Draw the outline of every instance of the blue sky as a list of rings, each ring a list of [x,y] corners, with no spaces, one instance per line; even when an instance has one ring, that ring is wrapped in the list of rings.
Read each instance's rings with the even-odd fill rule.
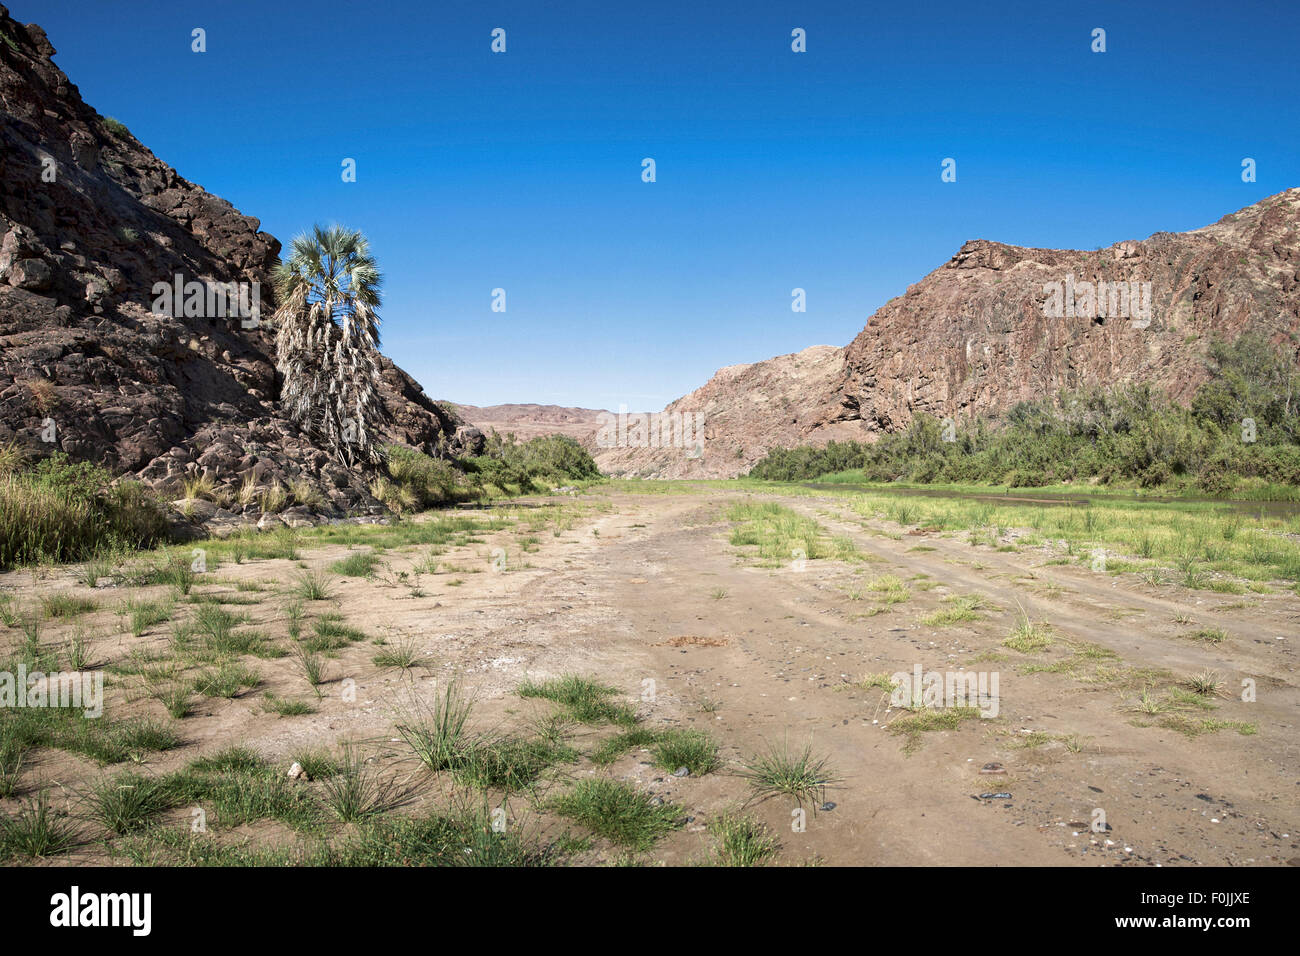
[[[117,118],[183,176],[230,200],[284,242],[316,222],[341,222],[367,233],[385,274],[384,348],[436,397],[477,404],[513,401],[654,409],[704,383],[716,368],[823,344],[846,345],[878,307],[948,259],[967,238],[988,238],[1022,245],[1079,248],[1193,228],[1300,182],[1300,101],[1295,37],[1300,34],[1300,4],[1182,2],[672,3],[223,0],[6,0],[15,19],[41,23],[59,52],[55,59],[94,108]],[[807,53],[791,52],[791,29],[807,30]],[[1241,182],[1242,158],[1257,160],[1257,183]],[[941,160],[957,160],[957,182],[941,183]],[[190,52],[194,27],[207,31],[207,53]],[[495,27],[506,29],[507,53],[489,51]],[[790,311],[794,287],[807,290],[807,312]],[[657,182],[641,182],[642,158],[656,160]],[[506,313],[491,312],[492,289],[506,289]],[[343,158],[357,160],[357,182],[341,181]],[[1095,27],[1106,29],[1106,53],[1090,51]]]

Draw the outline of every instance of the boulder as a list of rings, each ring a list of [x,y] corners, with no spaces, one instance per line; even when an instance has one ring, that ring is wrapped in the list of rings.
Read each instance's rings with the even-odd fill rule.
[[[286,527],[286,523],[276,514],[270,512],[266,512],[261,515],[256,524],[257,529],[261,531],[275,530]]]
[[[218,507],[214,502],[198,498],[183,498],[172,501],[172,507],[182,516],[197,523],[205,522],[214,516],[218,511]]]
[[[47,291],[53,286],[53,271],[48,263],[41,259],[27,258],[15,261],[9,268],[7,272],[7,277],[9,284],[15,287],[31,291]]]
[[[485,435],[480,429],[472,425],[462,425],[456,429],[451,440],[451,449],[456,455],[477,456],[482,454],[486,443]]]

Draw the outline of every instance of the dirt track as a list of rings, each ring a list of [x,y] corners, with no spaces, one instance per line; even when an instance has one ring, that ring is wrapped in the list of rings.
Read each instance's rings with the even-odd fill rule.
[[[364,645],[341,650],[332,674],[357,680],[355,704],[328,687],[316,715],[268,718],[250,697],[207,701],[184,723],[189,746],[151,759],[158,771],[179,766],[199,752],[237,742],[279,759],[304,739],[391,741],[394,709],[454,673],[477,693],[479,720],[511,724],[531,712],[512,691],[524,678],[573,673],[596,676],[636,698],[647,723],[707,728],[721,743],[726,769],[702,778],[675,779],[631,753],[607,771],[684,805],[694,819],[650,854],[670,864],[700,859],[709,816],[746,798],[745,782],[729,772],[770,741],[811,739],[840,779],[827,795],[834,809],[808,815],[806,832],[791,831],[791,807],[774,798],[751,808],[782,840],[781,861],[863,865],[1282,864],[1300,862],[1300,746],[1296,656],[1300,601],[1292,592],[1257,596],[1252,607],[1224,610],[1231,597],[1044,563],[1037,552],[1005,553],[937,534],[884,536],[833,498],[768,496],[852,539],[867,560],[765,569],[752,566],[729,544],[724,505],[742,494],[712,491],[691,494],[591,495],[612,508],[587,512],[562,534],[542,533],[535,552],[520,555],[506,532],[447,556],[474,574],[436,575],[418,598],[375,579],[344,578],[334,599],[349,623],[389,637],[414,636],[429,663],[411,676],[377,669]],[[1229,728],[1192,737],[1156,725],[1132,708],[1141,688],[1116,682],[1086,684],[1066,673],[1021,673],[1025,664],[1062,661],[1067,641],[1090,643],[1118,654],[1110,668],[1153,668],[1178,677],[1215,669],[1226,683],[1213,717],[1257,726],[1249,737]],[[885,728],[901,715],[882,690],[855,685],[864,675],[907,671],[998,671],[1000,715],[908,738]],[[980,594],[997,607],[978,621],[939,627],[921,623],[952,594]],[[1052,625],[1053,647],[1024,655],[1000,646],[1021,614]],[[915,584],[907,600],[870,617],[862,584],[887,573]],[[221,567],[222,578],[271,584],[289,578],[294,562],[269,560]],[[293,695],[302,683],[286,661],[259,661],[266,691]],[[46,779],[75,779],[88,771],[80,759],[53,754],[36,769]],[[1176,614],[1230,635],[1217,646],[1192,643]],[[308,565],[322,566],[348,551],[338,546],[301,552]],[[0,575],[0,585],[21,597],[33,587],[27,574]],[[269,603],[250,610],[255,624],[273,627],[279,611]],[[75,588],[69,572],[57,572],[41,589]],[[507,547],[506,573],[493,573],[491,548]],[[1246,677],[1257,682],[1257,702],[1238,700]],[[1111,830],[1095,834],[1087,828],[1099,808]],[[596,847],[588,861],[611,860],[609,848]],[[395,570],[415,555],[387,553]],[[1005,774],[980,773],[989,764],[1001,764]],[[89,848],[72,859],[98,858]]]
[[[762,813],[796,855],[817,854],[829,862],[874,864],[1279,863],[1296,857],[1300,694],[1294,684],[1300,604],[1293,595],[1265,597],[1251,610],[1215,612],[1226,598],[1167,586],[1157,595],[1134,581],[1060,566],[1034,570],[1039,561],[932,535],[895,540],[868,534],[830,501],[803,498],[785,501],[882,560],[862,566],[810,561],[804,569],[762,570],[737,564],[713,498],[641,498],[603,522],[584,583],[613,609],[617,621],[603,659],[633,686],[642,674],[655,675],[660,691],[688,702],[698,693],[720,699],[718,728],[729,744],[751,753],[767,738],[812,736],[844,779],[834,793],[835,811],[817,815],[804,835],[789,834],[788,808],[765,804]],[[1258,702],[1220,701],[1222,716],[1257,723],[1260,733],[1247,737],[1230,730],[1190,738],[1169,729],[1133,726],[1126,702],[1136,694],[1089,689],[1060,674],[1018,675],[1024,656],[998,647],[1019,615],[1017,601],[1033,619],[1048,621],[1060,637],[1100,644],[1131,665],[1185,673],[1217,669],[1234,690],[1244,675],[1257,679]],[[927,733],[916,750],[907,754],[899,738],[880,729],[888,718],[880,690],[844,691],[840,685],[869,672],[910,671],[917,662],[927,671],[966,666],[1000,670],[1002,703],[997,720],[968,722],[958,730]],[[853,580],[884,573],[929,575],[938,585],[881,615],[864,619],[846,591]],[[949,593],[980,593],[1005,610],[982,622],[938,628],[919,623]],[[1222,626],[1231,637],[1209,648],[1179,638],[1178,612],[1188,612],[1201,627]],[[1059,742],[1023,749],[1012,746],[1026,730],[1083,737],[1084,751],[1072,754]],[[656,646],[674,635],[728,637],[723,648]],[[1097,837],[1072,823],[1088,822],[1100,807],[1113,830]],[[1057,597],[1036,595],[1025,586],[1054,581],[1065,588]],[[1008,659],[980,665],[973,658],[993,649]],[[974,794],[1006,791],[1012,800],[976,800]],[[1007,776],[979,773],[988,763],[1002,763]],[[921,540],[935,551],[908,553]],[[1037,581],[1011,583],[1029,571]]]

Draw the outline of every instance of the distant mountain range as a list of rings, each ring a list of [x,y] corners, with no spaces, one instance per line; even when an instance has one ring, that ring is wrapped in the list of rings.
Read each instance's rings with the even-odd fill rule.
[[[523,403],[509,403],[482,407],[457,403],[452,403],[462,418],[486,433],[493,429],[501,434],[514,433],[518,439],[524,440],[547,434],[565,434],[587,444],[593,441],[600,415],[608,413],[592,409]]]

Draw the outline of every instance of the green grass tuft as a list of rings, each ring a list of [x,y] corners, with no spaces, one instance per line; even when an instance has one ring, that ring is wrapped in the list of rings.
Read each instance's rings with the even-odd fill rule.
[[[618,845],[637,851],[648,851],[663,836],[682,825],[683,811],[681,807],[667,802],[658,804],[648,795],[623,782],[600,778],[580,780],[569,792],[554,799],[550,806],[559,815],[572,819],[592,832]]]
[[[568,715],[579,722],[588,724],[611,723],[627,726],[634,725],[637,721],[636,713],[630,706],[608,700],[612,696],[618,694],[617,689],[577,675],[570,674],[541,682],[527,681],[518,688],[518,694],[525,698],[543,698],[560,705]]]

